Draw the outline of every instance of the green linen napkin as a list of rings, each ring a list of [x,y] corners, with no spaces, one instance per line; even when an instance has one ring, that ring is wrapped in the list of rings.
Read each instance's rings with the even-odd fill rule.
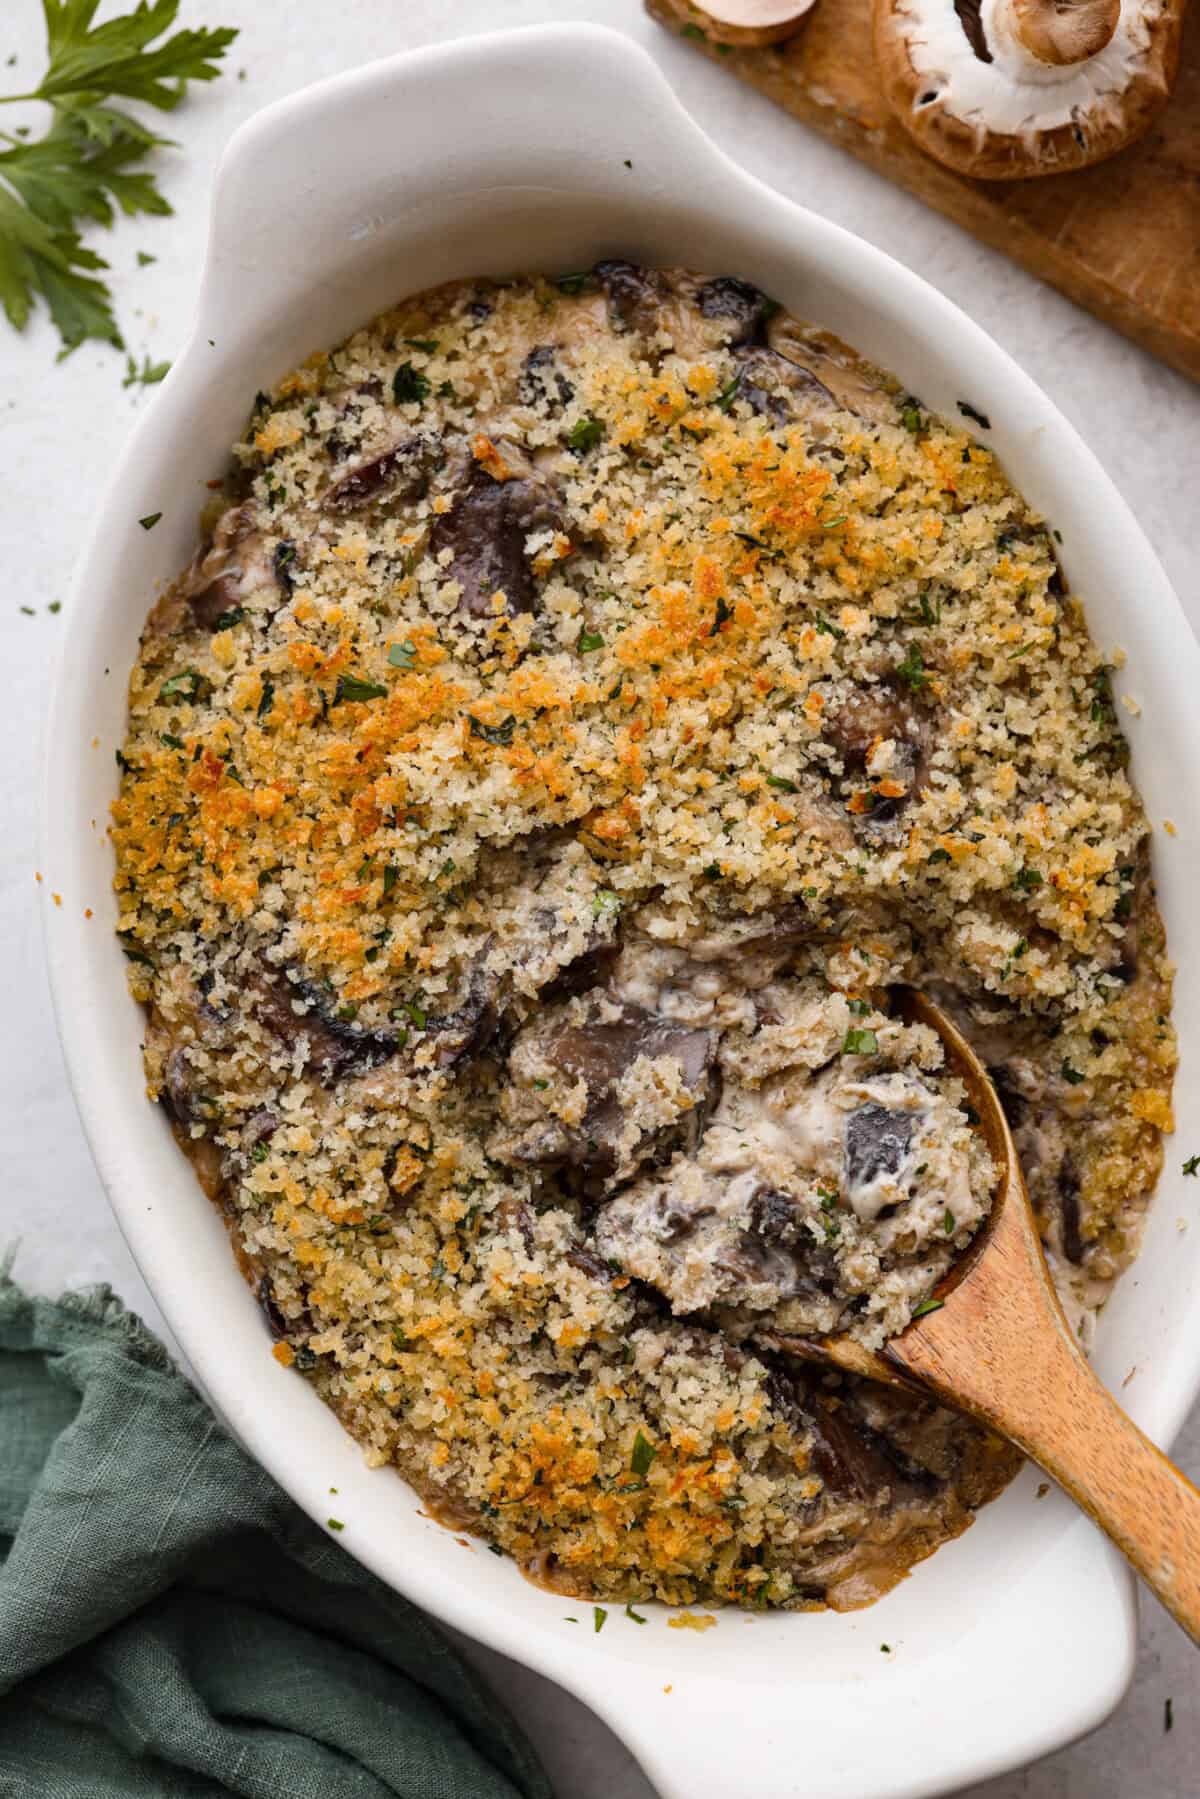
[[[0,1268],[0,1794],[9,1799],[207,1799],[228,1793],[270,1799],[553,1799],[549,1782],[513,1721],[427,1618],[369,1574],[307,1519],[228,1436],[158,1343],[106,1287],[52,1301],[28,1296]]]

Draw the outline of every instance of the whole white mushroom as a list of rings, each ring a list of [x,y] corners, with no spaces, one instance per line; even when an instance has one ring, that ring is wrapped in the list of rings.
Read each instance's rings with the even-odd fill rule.
[[[984,179],[1014,179],[1080,168],[1109,156],[1141,136],[1169,96],[1177,70],[1185,0],[874,0],[873,30],[876,59],[885,94],[898,119],[928,153],[951,168]]]

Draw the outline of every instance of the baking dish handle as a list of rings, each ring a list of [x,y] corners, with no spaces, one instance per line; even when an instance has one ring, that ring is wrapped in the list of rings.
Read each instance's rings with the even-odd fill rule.
[[[451,228],[467,194],[481,198],[492,215],[506,196],[582,189],[616,220],[629,203],[691,190],[712,206],[736,190],[743,206],[753,185],[696,126],[647,52],[618,32],[589,24],[533,26],[412,52],[333,77],[263,109],[235,132],[218,167],[195,341],[203,342],[225,332],[259,333],[280,293],[306,282],[317,314],[330,288],[345,290],[404,218],[445,216],[448,260],[455,273],[512,273],[527,254],[516,222],[498,247],[482,255],[504,267],[473,267],[474,241]],[[561,106],[546,106],[546,93],[572,93],[572,130],[564,137]],[[404,273],[391,263],[391,296],[404,289]],[[494,189],[479,180],[481,166],[495,170]]]

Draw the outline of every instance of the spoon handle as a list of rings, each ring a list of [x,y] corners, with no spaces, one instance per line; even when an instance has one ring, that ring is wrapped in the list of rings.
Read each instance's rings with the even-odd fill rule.
[[[991,1243],[943,1309],[926,1317],[888,1346],[885,1353],[951,1404],[1002,1434],[1042,1467],[1108,1535],[1193,1640],[1200,1644],[1200,1492],[1130,1420],[1086,1362],[1058,1302],[1026,1203],[1004,1205]]]

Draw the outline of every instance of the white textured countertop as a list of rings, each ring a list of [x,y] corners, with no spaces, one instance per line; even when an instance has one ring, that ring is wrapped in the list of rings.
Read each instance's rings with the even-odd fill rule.
[[[1195,486],[1200,456],[1200,392],[1031,278],[815,137],[646,20],[634,0],[340,0],[184,0],[183,22],[239,24],[228,76],[190,102],[168,125],[182,147],[160,156],[161,179],[177,216],[129,223],[90,239],[112,263],[121,321],[134,354],[168,359],[183,341],[202,257],[211,171],[229,132],[257,107],[314,79],[374,57],[475,31],[569,17],[611,24],[647,44],[687,106],[722,147],[760,177],[871,240],[933,281],[1008,349],[1078,427],[1138,514],[1195,624],[1200,623]],[[145,390],[121,387],[122,358],[90,345],[59,366],[55,338],[43,319],[18,338],[0,321],[0,566],[4,574],[0,611],[5,691],[0,713],[0,927],[3,931],[5,1016],[0,1042],[4,1182],[0,1186],[0,1245],[19,1239],[17,1276],[45,1291],[104,1279],[168,1336],[112,1219],[86,1149],[67,1087],[51,1016],[34,901],[35,838],[42,728],[55,653],[72,632],[69,611],[47,611],[64,592],[83,532]],[[1145,1603],[1137,1684],[1114,1718],[1090,1739],[1030,1769],[970,1790],[973,1799],[1191,1799],[1200,1791],[1200,1685],[1194,1653],[1153,1602]],[[535,1739],[563,1799],[651,1799],[652,1789],[608,1730],[555,1686],[492,1653],[471,1649]],[[8,0],[0,30],[0,65],[15,51],[14,89],[40,68],[41,24],[37,0]],[[1200,1477],[1200,1411],[1176,1447],[1184,1469]],[[1166,1698],[1173,1698],[1174,1730],[1163,1730]],[[138,267],[138,249],[157,259]]]

